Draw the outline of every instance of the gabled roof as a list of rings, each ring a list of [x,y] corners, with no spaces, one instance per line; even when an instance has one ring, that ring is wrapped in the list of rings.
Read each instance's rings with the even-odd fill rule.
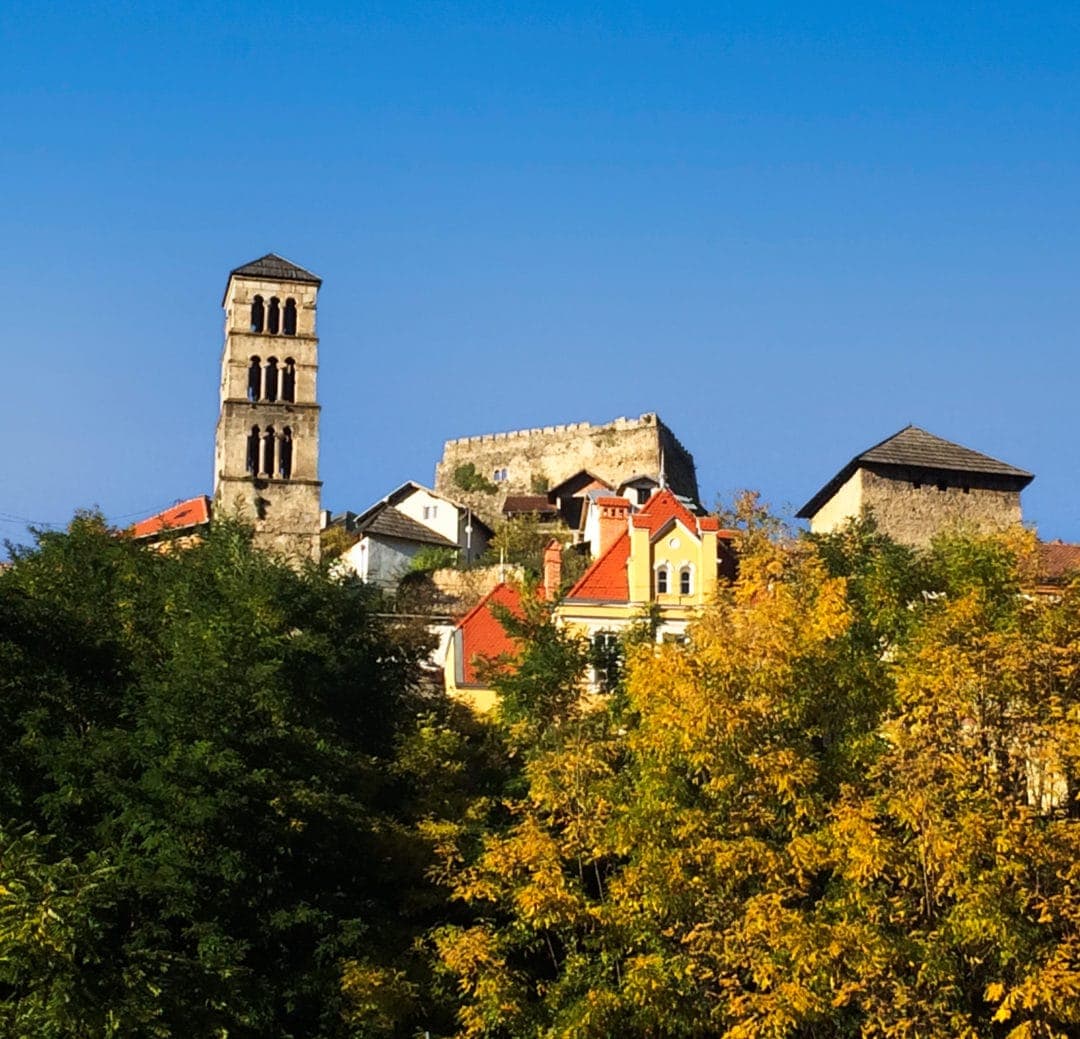
[[[590,487],[606,488],[609,492],[613,489],[610,483],[586,469],[582,469],[561,481],[549,490],[548,497],[552,500],[560,496],[576,496],[585,494]]]
[[[502,513],[507,516],[512,515],[530,514],[545,515],[556,515],[558,511],[555,505],[551,503],[546,495],[507,495],[502,507]]]
[[[274,281],[290,281],[322,285],[322,279],[309,271],[274,253],[270,253],[230,271],[230,277],[242,277]]]
[[[196,527],[210,523],[211,506],[209,497],[202,495],[176,504],[157,514],[134,524],[129,528],[133,538],[144,538],[166,531],[178,531]]]
[[[468,507],[433,490],[414,481],[406,481],[356,517],[353,529],[357,529],[367,518],[372,513],[385,505],[395,505],[407,498],[417,491],[421,491],[440,501],[444,502],[461,511],[469,511]],[[475,528],[480,528],[490,536],[494,533],[491,528],[472,511],[470,520]]]
[[[811,518],[860,467],[873,466],[967,473],[1000,478],[1020,489],[1032,481],[1033,474],[976,451],[946,440],[913,425],[908,425],[892,436],[875,445],[854,458],[797,512],[797,518]]]
[[[518,589],[505,583],[500,583],[479,602],[459,623],[454,633],[457,656],[456,664],[458,685],[480,687],[483,683],[478,676],[477,667],[478,660],[493,661],[503,655],[514,655],[519,647],[517,641],[511,638],[491,611],[493,605],[504,606],[515,616],[522,617],[521,595]]]
[[[406,515],[395,507],[382,501],[358,519],[353,529],[363,534],[373,534],[442,547],[457,548],[456,544],[430,528]]]
[[[629,533],[624,533],[592,564],[567,594],[566,600],[585,600],[611,602],[629,602],[629,588],[628,565],[631,545]],[[678,521],[695,534],[718,527],[718,523],[713,518],[703,518],[701,522],[688,510],[669,489],[664,489],[651,497],[629,520],[634,527],[648,529],[651,540],[672,522]],[[624,499],[612,499],[621,503]]]

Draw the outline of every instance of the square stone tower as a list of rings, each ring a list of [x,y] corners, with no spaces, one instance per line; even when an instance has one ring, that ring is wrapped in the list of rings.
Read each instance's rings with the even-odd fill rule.
[[[803,506],[797,517],[808,519],[813,533],[830,533],[869,510],[881,531],[900,543],[916,547],[926,546],[938,532],[960,526],[988,532],[1022,522],[1020,493],[1035,477],[1029,472],[940,437],[912,424],[855,457]]]
[[[216,515],[233,516],[255,527],[255,545],[296,562],[319,559],[321,481],[318,477],[319,417],[316,388],[318,360],[316,305],[321,278],[273,253],[231,271],[223,301],[225,325],[219,412],[215,444],[214,505]]]

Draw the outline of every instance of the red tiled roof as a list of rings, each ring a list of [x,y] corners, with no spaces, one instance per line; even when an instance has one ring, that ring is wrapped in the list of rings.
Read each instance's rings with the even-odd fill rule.
[[[518,643],[509,636],[490,608],[493,604],[505,607],[515,616],[522,617],[521,598],[519,590],[505,583],[500,583],[479,602],[458,624],[460,635],[462,685],[482,686],[476,667],[479,660],[494,660],[504,654],[513,655],[518,649]]]
[[[634,516],[634,526],[647,526],[651,534],[655,534],[671,519],[677,519],[690,530],[696,532],[698,528],[697,518],[686,509],[669,489],[664,489],[653,495]]]
[[[604,554],[595,561],[567,594],[566,598],[571,600],[578,599],[624,602],[629,601],[629,588],[627,567],[630,550],[630,536],[624,533],[620,535]]]
[[[1071,576],[1080,572],[1080,544],[1057,542],[1039,542],[1038,547],[1038,581],[1042,583],[1063,583]]]
[[[629,602],[628,564],[630,551],[630,536],[625,532],[589,568],[567,594],[569,600],[589,600],[611,602]],[[690,513],[669,489],[664,489],[651,497],[631,519],[633,527],[648,529],[651,538],[673,520],[678,520],[694,533],[718,527],[718,521],[712,517],[699,518]],[[608,499],[600,499],[599,504],[603,504]]]
[[[157,514],[132,525],[129,531],[134,538],[142,538],[157,534],[165,530],[179,530],[199,526],[209,522],[211,508],[208,496],[202,495],[175,505]]]
[[[623,497],[613,496],[601,496],[596,499],[596,506],[616,508],[621,507],[625,507],[629,508],[630,504],[629,500]]]

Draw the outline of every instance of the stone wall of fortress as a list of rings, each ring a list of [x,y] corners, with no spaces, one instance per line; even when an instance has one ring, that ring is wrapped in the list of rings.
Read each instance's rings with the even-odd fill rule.
[[[655,413],[646,413],[636,418],[621,417],[601,426],[583,422],[459,438],[446,443],[435,473],[435,490],[472,506],[488,523],[497,519],[502,500],[509,494],[531,494],[542,484],[552,488],[584,468],[612,485],[636,474],[658,475],[662,459],[668,485],[677,493],[699,500],[694,458]],[[454,477],[459,467],[472,463],[478,475],[497,485],[497,493],[467,492]]]

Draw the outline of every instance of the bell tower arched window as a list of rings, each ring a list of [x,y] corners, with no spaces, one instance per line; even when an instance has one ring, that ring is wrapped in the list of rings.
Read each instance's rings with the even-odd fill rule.
[[[286,402],[295,402],[296,370],[295,360],[289,356],[284,362],[281,371],[281,399]]]
[[[264,329],[264,303],[262,295],[256,295],[253,300],[251,308],[250,330],[254,333],[262,333]]]
[[[293,448],[292,431],[290,427],[285,427],[282,434],[279,451],[279,473],[282,478],[287,479],[291,478],[292,468]]]
[[[269,302],[267,317],[267,331],[271,334],[277,335],[280,330],[280,300],[276,297],[272,297]]]
[[[251,355],[248,371],[247,390],[247,399],[252,402],[257,401],[261,395],[261,359],[255,355]]]
[[[295,336],[297,331],[297,310],[295,300],[289,297],[285,303],[283,321],[283,331],[285,335]]]
[[[252,426],[247,438],[246,451],[246,471],[254,475],[258,474],[259,457],[260,447],[260,430],[258,425]]]
[[[275,450],[276,434],[273,426],[268,426],[264,434],[262,447],[263,453],[261,469],[261,473],[272,477],[275,472]]]
[[[278,366],[276,357],[269,357],[266,363],[264,392],[263,396],[266,401],[271,402],[276,402],[278,398]]]

